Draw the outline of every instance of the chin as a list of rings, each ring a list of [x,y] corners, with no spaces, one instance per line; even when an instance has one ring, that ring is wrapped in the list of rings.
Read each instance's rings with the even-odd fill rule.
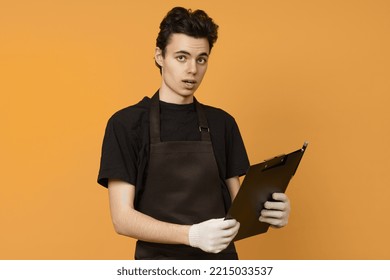
[[[196,90],[185,90],[179,93],[178,94],[183,97],[188,97],[194,95],[194,94]]]

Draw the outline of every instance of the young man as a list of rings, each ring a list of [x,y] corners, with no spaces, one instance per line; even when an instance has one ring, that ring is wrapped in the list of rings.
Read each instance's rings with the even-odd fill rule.
[[[114,114],[109,120],[104,138],[98,183],[108,188],[112,220],[117,233],[138,239],[135,254],[135,259],[238,259],[237,254],[232,241],[239,229],[239,223],[235,220],[224,220],[225,215],[240,186],[238,178],[248,170],[249,163],[243,142],[233,117],[222,110],[198,103],[194,96],[206,72],[211,49],[217,38],[218,27],[203,10],[193,11],[177,7],[170,11],[161,23],[155,54],[155,61],[160,70],[162,79],[160,88],[151,99],[146,97],[137,104],[121,110]],[[285,194],[273,194],[275,201],[266,203],[259,219],[276,227],[281,227],[287,224],[290,207],[289,201]]]

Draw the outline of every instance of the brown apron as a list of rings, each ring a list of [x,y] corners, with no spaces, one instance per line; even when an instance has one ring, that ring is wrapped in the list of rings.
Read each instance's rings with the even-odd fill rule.
[[[201,141],[175,141],[161,142],[160,133],[160,117],[159,96],[158,92],[151,98],[150,117],[150,154],[148,170],[145,186],[139,195],[136,206],[137,210],[161,221],[178,224],[187,225],[198,223],[214,218],[223,218],[226,212],[223,197],[222,189],[217,164],[215,159],[207,120],[201,104],[194,99],[199,122],[199,130],[201,134]],[[135,255],[135,259],[238,259],[232,242],[227,249],[218,254],[207,253],[199,249],[184,245],[151,243],[138,240]]]

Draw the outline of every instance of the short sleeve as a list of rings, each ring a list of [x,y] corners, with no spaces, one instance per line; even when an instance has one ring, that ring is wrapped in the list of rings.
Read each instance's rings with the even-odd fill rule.
[[[226,149],[226,179],[231,178],[236,176],[240,176],[245,175],[249,168],[249,161],[243,140],[242,138],[237,124],[233,117],[231,117],[228,124],[227,129],[228,129],[227,134],[226,140],[227,142],[225,147]]]
[[[114,115],[109,120],[106,128],[102,146],[100,168],[97,182],[104,187],[108,187],[108,179],[118,179],[129,183],[135,186],[137,173],[137,138],[136,133],[133,132],[128,128]]]

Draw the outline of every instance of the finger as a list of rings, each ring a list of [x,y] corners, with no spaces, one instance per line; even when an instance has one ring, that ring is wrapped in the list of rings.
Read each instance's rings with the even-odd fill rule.
[[[211,245],[210,243],[211,248],[216,249],[218,248],[222,250],[226,248],[230,243],[232,239],[233,238],[227,237],[220,237],[214,240],[213,241]]]
[[[223,244],[227,247],[232,241],[237,234],[238,232],[239,231],[235,231],[234,233],[229,236],[224,237],[220,239],[221,244]]]
[[[223,218],[220,218],[216,219],[211,219],[206,221],[206,223],[210,224],[213,228],[219,229],[223,229],[226,226],[225,221],[225,219]],[[230,221],[231,220],[226,220],[226,221]]]
[[[286,213],[282,211],[268,210],[262,210],[261,212],[261,216],[264,218],[274,218],[281,219],[285,217],[286,215]]]
[[[238,234],[240,226],[240,223],[237,223],[237,226],[235,228],[235,232],[232,237],[233,240],[234,238],[237,234]]]
[[[278,210],[283,211],[287,209],[288,207],[288,203],[284,202],[274,202],[268,201],[264,203],[264,208],[272,210]]]
[[[286,202],[290,200],[288,199],[287,195],[284,193],[274,193],[273,192],[272,197],[274,200]]]
[[[265,218],[261,216],[260,215],[259,221],[262,222],[267,223],[273,226],[278,227],[282,227],[286,225],[288,223],[284,220],[272,218]]]
[[[220,246],[224,248],[223,249],[227,248],[232,241],[234,237],[234,236],[230,238],[223,238],[225,239],[221,240],[221,242]]]
[[[236,225],[240,223],[236,222],[238,221],[234,219],[229,219],[227,220],[223,220],[221,223],[221,227],[219,228],[224,229],[228,229],[238,226]]]
[[[234,227],[227,229],[223,230],[221,233],[221,237],[224,238],[233,239],[234,237],[238,232],[240,224],[238,222]]]
[[[213,219],[209,220],[209,221],[218,222],[222,222],[226,219],[224,218],[217,218]]]

